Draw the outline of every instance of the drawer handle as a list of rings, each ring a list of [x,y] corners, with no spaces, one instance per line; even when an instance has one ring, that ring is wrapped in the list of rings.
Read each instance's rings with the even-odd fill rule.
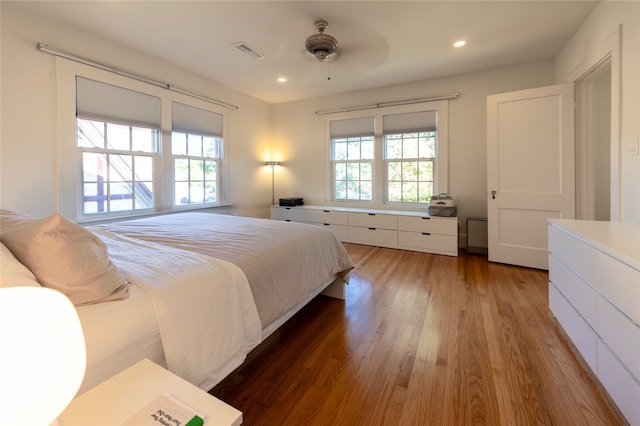
[[[367,228],[370,230],[376,230],[376,228],[372,227]]]
[[[330,226],[330,224],[329,223],[325,223],[322,225],[326,226]]]
[[[430,236],[431,234],[432,233],[422,232],[422,235]]]
[[[323,210],[323,212],[328,213],[330,213],[330,210]]]
[[[292,221],[289,219],[285,219],[285,221],[290,222]]]
[[[428,220],[432,219],[429,217],[421,217],[421,219]]]
[[[287,210],[288,210],[292,209],[289,207],[284,208]]]
[[[369,216],[374,216],[377,214],[373,213],[368,213]]]

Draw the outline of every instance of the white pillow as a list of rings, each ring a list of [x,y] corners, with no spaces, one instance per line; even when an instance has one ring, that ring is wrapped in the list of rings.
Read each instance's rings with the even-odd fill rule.
[[[11,252],[4,244],[0,244],[0,287],[29,286],[41,287],[34,275],[30,270],[17,260]]]
[[[25,220],[35,220],[33,217],[26,214],[16,212],[8,210],[0,210],[0,238],[3,230],[10,227]]]
[[[19,261],[25,265],[35,276],[42,286],[55,289],[63,293],[76,305],[81,305],[128,298],[129,284],[115,265],[109,259],[105,243],[94,234],[82,227],[67,220],[57,213],[42,219],[24,218],[11,222],[3,220],[1,239]]]

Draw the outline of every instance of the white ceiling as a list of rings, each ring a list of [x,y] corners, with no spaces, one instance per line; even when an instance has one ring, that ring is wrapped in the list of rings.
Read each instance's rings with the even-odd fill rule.
[[[166,60],[239,91],[270,103],[277,103],[337,93],[416,81],[553,58],[595,7],[597,1],[318,1],[265,1],[20,1],[22,6]],[[326,33],[338,38],[339,56],[328,65],[316,62],[304,49],[305,38],[316,32],[314,21],[321,18],[330,22]],[[241,41],[264,55],[264,59],[254,60],[230,45]],[[453,48],[453,42],[464,38],[468,45],[459,49]],[[276,82],[281,75],[289,80],[285,84]],[[127,64],[109,64],[125,69]],[[52,46],[65,51],[65,46]]]

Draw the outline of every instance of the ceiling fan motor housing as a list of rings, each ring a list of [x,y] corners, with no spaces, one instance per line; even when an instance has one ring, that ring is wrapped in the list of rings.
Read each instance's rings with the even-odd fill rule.
[[[309,36],[306,40],[305,45],[307,51],[315,56],[316,60],[321,62],[325,62],[334,58],[336,54],[338,45],[337,40],[332,36],[328,34],[324,34],[325,29],[329,26],[326,20],[318,20],[314,24],[319,32],[320,33]]]

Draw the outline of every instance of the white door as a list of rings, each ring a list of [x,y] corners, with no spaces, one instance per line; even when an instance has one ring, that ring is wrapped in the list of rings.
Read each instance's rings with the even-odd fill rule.
[[[548,270],[547,218],[574,218],[575,213],[574,136],[574,110],[573,85],[567,84],[494,95],[487,97],[487,165],[488,187],[488,256],[491,261]]]

